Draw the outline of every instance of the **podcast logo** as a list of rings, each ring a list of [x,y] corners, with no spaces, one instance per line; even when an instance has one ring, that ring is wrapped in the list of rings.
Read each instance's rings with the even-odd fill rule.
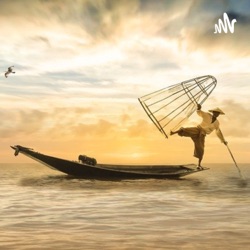
[[[234,24],[237,22],[236,19],[234,19],[230,22],[229,18],[226,12],[225,14],[224,12],[223,17],[224,20],[222,22],[222,19],[218,19],[218,24],[215,24],[215,29],[214,33],[216,34],[217,33],[221,33],[222,31],[222,30],[226,33],[228,32],[228,28],[231,33],[234,33]]]

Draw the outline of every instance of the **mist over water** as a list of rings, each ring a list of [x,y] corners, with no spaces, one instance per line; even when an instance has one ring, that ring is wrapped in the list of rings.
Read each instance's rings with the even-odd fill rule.
[[[241,180],[235,167],[229,164],[214,164],[209,166],[210,170],[191,175],[179,180],[142,180],[102,181],[72,178],[39,164],[0,164],[0,193],[1,203],[0,226],[0,241],[1,249],[16,249],[20,250],[35,249],[115,249],[248,249],[250,242],[249,234],[250,230],[250,175],[249,164],[239,164],[245,180]]]

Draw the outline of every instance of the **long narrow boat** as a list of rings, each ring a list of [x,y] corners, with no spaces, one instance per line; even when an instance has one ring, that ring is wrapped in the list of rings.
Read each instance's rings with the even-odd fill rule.
[[[144,179],[149,178],[164,179],[168,178],[175,179],[194,173],[200,172],[201,170],[198,170],[194,164],[182,165],[125,165],[103,164],[96,163],[95,159],[80,155],[78,159],[80,161],[72,161],[59,158],[47,155],[37,152],[30,148],[24,147],[19,145],[11,146],[11,148],[15,150],[15,156],[21,153],[51,168],[72,176],[80,178],[93,179],[104,179],[108,180],[117,179]],[[202,170],[208,169],[206,168]]]

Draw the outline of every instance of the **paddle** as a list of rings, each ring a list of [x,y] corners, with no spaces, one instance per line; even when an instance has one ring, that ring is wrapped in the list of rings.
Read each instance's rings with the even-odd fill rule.
[[[226,145],[229,152],[234,162],[236,167],[237,167],[239,174],[242,180],[243,179],[244,181],[244,177],[243,177],[240,169],[237,164],[235,159],[228,145],[229,144],[224,144]]]

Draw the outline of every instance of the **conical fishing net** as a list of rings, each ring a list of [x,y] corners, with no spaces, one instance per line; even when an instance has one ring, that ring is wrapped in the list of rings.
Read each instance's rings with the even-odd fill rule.
[[[216,78],[210,75],[206,75],[188,80],[165,88],[146,95],[139,98],[140,103],[149,117],[160,131],[167,137],[171,130],[175,130],[182,126],[183,123],[195,112],[197,108],[197,104],[203,104],[208,97],[216,86],[217,82]]]

